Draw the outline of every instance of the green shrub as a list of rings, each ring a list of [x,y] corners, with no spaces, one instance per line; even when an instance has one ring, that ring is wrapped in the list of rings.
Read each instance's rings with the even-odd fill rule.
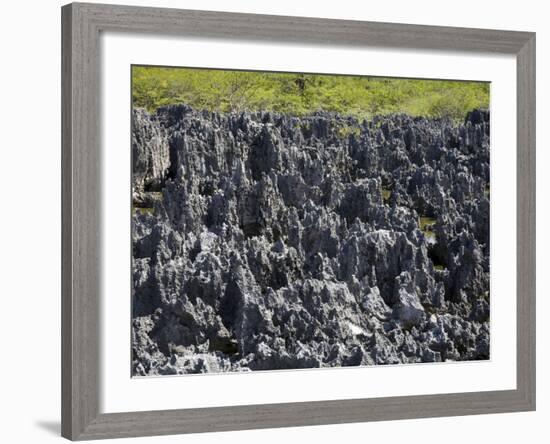
[[[133,105],[153,111],[160,106],[177,103],[186,103],[196,109],[213,111],[232,112],[266,110],[302,115],[321,110],[341,113],[361,118],[370,117],[376,114],[405,113],[415,116],[440,117],[462,120],[468,111],[474,108],[489,106],[489,84],[485,82],[427,80],[288,73],[277,73],[181,68],[165,68],[150,66],[133,66],[132,71],[132,91]]]

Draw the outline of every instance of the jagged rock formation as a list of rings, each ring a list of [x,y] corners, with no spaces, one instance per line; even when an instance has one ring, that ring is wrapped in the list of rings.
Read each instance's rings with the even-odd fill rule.
[[[478,110],[470,112],[461,126],[448,121],[396,115],[364,121],[323,112],[304,117],[264,113],[230,115],[196,111],[184,105],[161,107],[154,116],[138,108],[133,115],[133,375],[149,375],[488,359],[489,348],[489,113]]]

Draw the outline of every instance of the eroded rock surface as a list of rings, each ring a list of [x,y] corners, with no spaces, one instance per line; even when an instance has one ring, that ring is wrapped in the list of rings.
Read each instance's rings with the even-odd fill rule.
[[[138,108],[133,115],[133,374],[150,375],[489,359],[489,112],[475,109],[460,126],[447,121],[396,115],[364,121],[323,112],[302,118],[268,113],[230,115],[202,112],[180,105],[161,108],[153,116]]]

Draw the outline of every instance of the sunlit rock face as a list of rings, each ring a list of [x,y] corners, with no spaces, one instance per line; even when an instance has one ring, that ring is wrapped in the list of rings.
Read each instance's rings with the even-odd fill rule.
[[[163,107],[152,115],[141,109],[133,110],[133,217],[132,221],[133,263],[133,375],[154,375],[472,360],[489,359],[489,112],[478,109],[468,114],[463,123],[395,115],[364,121],[324,112],[304,117],[267,113],[220,114],[196,111],[184,105]]]

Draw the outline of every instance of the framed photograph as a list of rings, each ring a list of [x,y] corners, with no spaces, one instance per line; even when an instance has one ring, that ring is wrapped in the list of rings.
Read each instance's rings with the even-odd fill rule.
[[[62,192],[63,208],[62,251],[62,436],[75,440],[235,430],[535,410],[535,33],[76,3],[62,7]]]

